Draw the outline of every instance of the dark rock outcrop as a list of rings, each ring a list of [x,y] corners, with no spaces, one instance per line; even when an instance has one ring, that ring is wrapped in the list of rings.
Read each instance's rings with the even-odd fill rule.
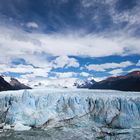
[[[11,78],[10,84],[13,88],[14,90],[25,89],[32,89],[30,87],[25,85],[21,83],[16,79],[15,78]]]
[[[88,85],[84,85],[82,88],[97,89],[109,89],[114,90],[129,91],[140,91],[140,71],[132,71],[134,72],[129,73],[126,75],[122,76],[110,77],[106,79],[99,82],[95,82],[94,84],[89,87]],[[78,87],[80,88],[82,87]]]
[[[14,90],[27,89],[31,89],[31,88],[21,83],[16,79],[15,78],[11,78],[11,80],[9,84],[7,81],[6,82],[2,76],[0,76],[0,91]]]
[[[7,82],[6,82],[2,76],[0,76],[0,91],[11,90],[14,88]]]

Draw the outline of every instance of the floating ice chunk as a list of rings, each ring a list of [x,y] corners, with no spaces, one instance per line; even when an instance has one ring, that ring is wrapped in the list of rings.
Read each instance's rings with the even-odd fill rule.
[[[6,124],[3,129],[7,130],[11,129],[11,126],[7,124]]]
[[[17,121],[14,127],[14,130],[19,131],[23,131],[32,129],[31,128],[31,127],[23,125],[22,123],[18,122]]]

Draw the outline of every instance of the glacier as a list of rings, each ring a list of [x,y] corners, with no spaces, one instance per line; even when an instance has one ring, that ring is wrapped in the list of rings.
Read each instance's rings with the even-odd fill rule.
[[[28,90],[12,91],[8,91],[0,92],[0,127],[4,129],[27,130],[34,128],[46,129],[49,128],[55,128],[70,125],[74,125],[80,128],[90,126],[96,131],[100,132],[101,131],[106,131],[105,128],[126,130],[127,129],[140,128],[140,92],[125,92],[109,90],[98,90],[76,89],[47,89],[38,89]]]

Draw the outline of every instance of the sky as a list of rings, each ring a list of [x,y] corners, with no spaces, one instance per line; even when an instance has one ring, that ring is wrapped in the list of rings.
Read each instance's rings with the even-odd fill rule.
[[[102,80],[109,76],[113,76],[122,75],[135,70],[140,70],[140,0],[1,0],[0,5],[0,74],[3,75],[15,77],[23,81],[37,81],[46,80],[54,81],[56,80],[60,82],[65,78],[68,82],[72,82],[76,79],[86,79],[93,78],[98,81]]]

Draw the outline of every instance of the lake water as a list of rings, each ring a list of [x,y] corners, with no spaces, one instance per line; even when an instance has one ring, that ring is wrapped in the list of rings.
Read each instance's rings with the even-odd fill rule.
[[[103,140],[140,140],[140,129],[136,129],[129,131],[118,133],[113,133],[113,132],[109,134],[105,133],[99,133],[95,132],[92,128],[85,127],[87,128],[78,128],[74,126],[69,126],[71,127],[53,128],[51,128],[47,130],[38,130],[20,131],[13,131],[11,130],[3,132],[0,133],[0,140],[100,140],[98,139]]]

